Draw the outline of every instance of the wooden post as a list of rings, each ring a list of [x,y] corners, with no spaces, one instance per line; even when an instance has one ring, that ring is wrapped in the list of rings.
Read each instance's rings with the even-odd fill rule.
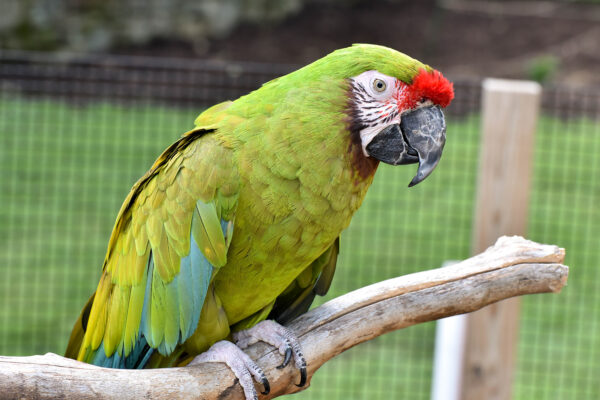
[[[500,235],[522,235],[526,234],[528,207],[533,160],[534,138],[539,111],[541,88],[539,84],[533,82],[486,79],[483,84],[482,115],[482,136],[474,227],[472,241],[472,254],[478,253],[493,244]],[[511,398],[518,340],[519,300],[515,298],[492,305],[468,315],[462,387],[462,400],[507,400]]]

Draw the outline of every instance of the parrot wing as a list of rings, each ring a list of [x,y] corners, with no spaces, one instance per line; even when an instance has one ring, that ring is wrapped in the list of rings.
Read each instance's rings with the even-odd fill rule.
[[[88,302],[76,324],[69,343],[66,356],[100,366],[124,368],[142,368],[155,350],[165,357],[195,332],[210,282],[219,268],[226,264],[227,252],[233,232],[233,223],[238,191],[237,169],[232,166],[231,151],[211,135],[212,129],[197,128],[189,132],[163,152],[148,172],[135,184],[120,210],[109,244],[99,285],[96,292]]]
[[[316,295],[324,296],[329,290],[335,272],[339,250],[339,236],[330,247],[320,256],[307,267],[284,291],[276,300],[268,318],[276,320],[279,324],[285,324],[307,311],[310,307]]]

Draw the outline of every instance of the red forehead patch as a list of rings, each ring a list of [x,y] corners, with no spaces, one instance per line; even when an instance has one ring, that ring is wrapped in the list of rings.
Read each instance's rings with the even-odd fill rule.
[[[442,107],[448,106],[454,97],[453,84],[449,81],[437,70],[427,71],[425,69],[421,69],[414,79],[411,85],[409,86],[412,98],[415,102],[425,98]]]

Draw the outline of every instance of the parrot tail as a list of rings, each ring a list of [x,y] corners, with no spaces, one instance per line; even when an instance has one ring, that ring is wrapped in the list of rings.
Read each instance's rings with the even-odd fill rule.
[[[139,337],[134,350],[128,357],[120,357],[116,350],[109,358],[105,354],[103,343],[99,348],[94,351],[90,363],[96,365],[104,367],[113,368],[139,369],[148,367],[148,363],[150,358],[154,352],[147,343],[145,338]],[[71,334],[65,353],[65,357],[77,360],[87,327],[90,313],[96,292],[94,293],[87,302],[76,322]],[[155,361],[160,366],[160,359]]]

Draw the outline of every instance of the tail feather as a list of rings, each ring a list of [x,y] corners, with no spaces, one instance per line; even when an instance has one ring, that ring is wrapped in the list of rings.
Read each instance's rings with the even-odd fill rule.
[[[112,368],[140,369],[145,367],[154,351],[147,343],[144,337],[140,335],[134,349],[128,357],[120,357],[117,351],[110,357],[106,357],[103,344],[93,353],[91,363],[95,365]],[[87,302],[75,324],[70,337],[65,353],[65,357],[73,359],[77,359],[87,327],[89,317],[95,294],[94,293]]]

